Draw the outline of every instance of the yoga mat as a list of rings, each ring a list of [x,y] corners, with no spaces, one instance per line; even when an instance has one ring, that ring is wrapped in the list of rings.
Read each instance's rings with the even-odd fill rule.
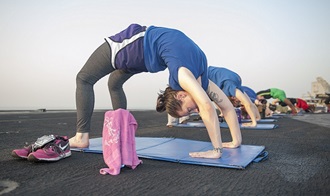
[[[243,127],[241,124],[240,127],[243,130],[269,130],[274,129],[278,127],[278,125],[272,124],[257,124],[257,126],[255,127]],[[201,128],[205,127],[204,123],[202,122],[188,122],[185,124],[179,124],[173,125],[171,126],[180,127],[196,127]],[[226,122],[222,122],[221,124],[220,122],[220,127],[223,128],[229,128],[227,123]]]
[[[273,113],[272,116],[287,116],[291,114],[281,113]]]
[[[268,123],[275,122],[278,120],[274,119],[261,119],[256,122],[261,123]],[[251,119],[242,119],[242,123],[251,122]]]
[[[148,148],[159,145],[168,141],[172,140],[174,138],[155,138],[151,139],[148,137],[136,137],[136,150],[142,150],[146,148]],[[80,151],[85,152],[98,153],[102,154],[103,153],[102,144],[102,138],[100,137],[101,138],[96,138],[90,139],[90,143],[89,148],[71,148],[72,151]]]
[[[272,116],[274,115],[265,117],[265,119],[279,119],[284,117],[282,116]]]
[[[257,124],[257,126],[255,127],[243,127],[241,124],[240,127],[243,131],[244,130],[269,130],[274,129],[278,127],[278,125],[274,124]],[[226,122],[222,122],[221,124],[220,122],[220,127],[223,128],[229,128],[228,124]]]
[[[285,117],[289,117],[300,116],[304,116],[304,113],[302,112],[298,112],[298,113],[294,115],[290,113],[289,114],[283,113],[278,113],[280,114],[274,113],[273,112],[272,116],[266,118],[268,118],[277,119]]]
[[[191,140],[175,138],[163,138],[141,137],[136,137],[136,149],[138,157],[143,158],[187,164],[201,165],[208,166],[231,168],[240,169],[244,169],[252,162],[259,162],[266,159],[268,157],[268,153],[264,151],[265,147],[264,146],[246,145],[242,145],[238,148],[232,149],[224,148],[222,157],[219,159],[215,159],[193,158],[189,156],[189,152],[194,152],[211,150],[213,148],[211,142],[208,142]],[[95,138],[90,140],[90,147],[82,149],[76,148],[70,149],[73,151],[78,151],[94,153],[102,153],[102,138]]]

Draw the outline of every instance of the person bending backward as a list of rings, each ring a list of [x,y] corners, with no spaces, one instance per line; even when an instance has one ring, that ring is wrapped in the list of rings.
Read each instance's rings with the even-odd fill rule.
[[[252,103],[254,103],[254,107],[256,107],[255,110],[257,111],[256,118],[257,120],[261,119],[261,118],[258,107],[263,104],[257,99],[257,95],[255,91],[249,87],[245,86],[241,86],[242,91],[249,97]],[[244,110],[247,115],[248,115],[245,108],[244,109],[244,105],[242,105],[241,110]],[[270,113],[269,108],[266,108],[267,111],[268,109],[268,113]]]
[[[259,101],[263,99],[271,99],[269,98],[277,99],[285,103],[291,108],[292,112],[292,114],[297,114],[297,111],[294,106],[291,102],[286,96],[285,92],[283,90],[275,88],[269,88],[271,89],[264,90],[257,92],[257,97]]]
[[[327,109],[327,113],[330,113],[330,97],[326,98],[326,100],[324,102],[325,106],[326,104]]]
[[[263,104],[257,99],[257,95],[255,91],[249,87],[245,86],[241,86],[241,88],[246,95],[247,93],[247,95],[250,99],[252,102],[253,103],[256,105],[258,105]]]
[[[252,123],[243,123],[242,126],[251,127],[255,127],[257,124],[257,120],[261,119],[260,115],[256,106],[251,100],[248,94],[244,92],[241,85],[242,81],[238,74],[228,69],[222,67],[208,66],[208,76],[209,80],[215,83],[224,93],[229,99],[232,103],[234,107],[238,107],[242,104],[249,115],[251,119]],[[179,119],[174,118],[170,115],[168,115],[168,121],[167,126],[171,127],[172,123],[180,122],[189,119],[189,116],[186,116]],[[222,113],[221,108],[217,107]]]
[[[206,57],[202,50],[188,37],[183,33],[178,30],[162,27],[151,26],[147,27],[136,24],[132,24],[128,28],[113,36],[105,38],[106,41],[98,48],[97,48],[77,75],[76,80],[77,84],[76,93],[77,119],[77,126],[76,135],[70,139],[70,146],[83,148],[89,146],[89,137],[91,118],[94,107],[94,95],[93,86],[98,80],[107,75],[110,74],[108,83],[113,109],[123,108],[127,108],[126,97],[122,87],[125,81],[135,74],[142,72],[148,72],[153,73],[169,69],[169,86],[167,92],[171,89],[174,93],[168,94],[162,98],[162,102],[166,105],[167,112],[178,117],[186,115],[194,111],[198,111],[203,118],[205,124],[214,149],[203,152],[193,152],[189,155],[193,157],[214,158],[222,157],[222,147],[234,148],[240,146],[241,142],[241,135],[235,112],[229,101],[218,87],[208,80],[207,75],[207,62]],[[208,95],[219,105],[227,118],[228,122],[233,138],[233,142],[222,143],[218,119],[214,108]],[[167,106],[178,106],[172,108]]]
[[[299,109],[301,109],[305,111],[306,112],[313,112],[313,111],[305,100],[298,98],[286,98],[289,99],[292,104],[296,107],[297,113]],[[277,99],[273,101],[273,104],[276,104],[277,103],[283,107],[287,106],[288,105],[284,102],[281,101]]]
[[[250,117],[252,122],[250,123],[243,123],[242,126],[244,126],[255,127],[257,124],[257,120],[260,120],[260,116],[257,108],[246,93],[242,90],[242,81],[240,76],[236,73],[226,68],[220,67],[210,66],[208,69],[208,78],[216,84],[225,94],[230,100],[234,106],[235,107],[239,107],[241,103],[245,108]]]

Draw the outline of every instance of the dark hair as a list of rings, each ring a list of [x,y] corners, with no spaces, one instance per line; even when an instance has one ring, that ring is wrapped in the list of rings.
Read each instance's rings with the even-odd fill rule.
[[[267,104],[267,100],[266,99],[262,99],[259,101],[263,104]]]
[[[232,104],[235,108],[241,107],[241,102],[234,96],[228,96],[228,98]]]
[[[284,102],[280,101],[279,104],[280,105],[283,107],[287,106],[288,105]]]
[[[328,97],[324,102],[325,104],[329,104],[330,102],[330,97]]]
[[[160,94],[159,92],[158,95],[156,109],[157,112],[162,112],[167,111],[167,113],[176,118],[182,117],[178,115],[177,111],[181,111],[182,109],[181,107],[182,103],[180,100],[176,99],[176,95],[178,91],[174,90],[170,87],[166,87],[165,91],[160,90]]]
[[[269,108],[271,111],[275,111],[277,108],[275,104],[269,104]]]

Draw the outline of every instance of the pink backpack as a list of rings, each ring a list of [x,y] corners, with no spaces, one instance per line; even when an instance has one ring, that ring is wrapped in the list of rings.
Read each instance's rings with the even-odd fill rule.
[[[129,111],[122,109],[118,109],[114,111],[107,111],[105,114],[103,129],[102,138],[102,142],[103,156],[104,160],[108,167],[100,169],[100,173],[104,175],[109,174],[114,175],[118,175],[122,166],[126,166],[135,169],[142,161],[138,159],[136,151],[135,140],[135,133],[137,129],[138,125],[133,115]]]

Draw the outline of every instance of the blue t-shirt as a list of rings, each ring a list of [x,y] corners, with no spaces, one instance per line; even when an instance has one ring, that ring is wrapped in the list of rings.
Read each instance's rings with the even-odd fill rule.
[[[254,103],[257,98],[257,95],[255,91],[248,87],[244,86],[241,87],[243,92],[244,92],[249,96],[250,100]]]
[[[173,29],[161,27],[150,26],[148,27],[144,37],[144,55],[145,65],[148,71],[152,73],[158,72],[166,69],[167,67],[169,70],[169,86],[175,90],[183,90],[179,84],[178,77],[178,69],[181,67],[185,67],[190,70],[196,79],[201,76],[202,88],[206,91],[209,84],[207,74],[207,60],[205,55],[201,49],[189,38],[185,34],[180,31]]]
[[[216,84],[226,95],[227,96],[235,96],[236,93],[236,89],[238,89],[242,91],[241,86],[242,82],[240,76],[236,73],[228,69],[222,67],[218,67],[210,66],[208,69],[208,78]]]

